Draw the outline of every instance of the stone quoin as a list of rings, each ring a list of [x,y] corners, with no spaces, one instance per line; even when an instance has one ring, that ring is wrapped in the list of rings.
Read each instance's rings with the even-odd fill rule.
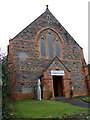
[[[46,11],[42,14],[35,20],[18,34],[15,37],[9,41],[8,52],[8,65],[12,64],[13,68],[13,72],[11,78],[13,92],[12,95],[14,99],[31,98],[37,98],[37,85],[38,79],[40,79],[41,85],[40,84],[41,90],[41,97],[43,98],[47,98],[47,100],[50,96],[50,92],[52,91],[52,94],[53,98],[59,96],[68,97],[68,98],[73,96],[73,97],[86,95],[88,94],[87,81],[86,77],[88,73],[87,67],[86,63],[84,59],[83,50],[79,45],[73,38],[58,21],[53,15],[50,11],[47,4],[47,6]]]

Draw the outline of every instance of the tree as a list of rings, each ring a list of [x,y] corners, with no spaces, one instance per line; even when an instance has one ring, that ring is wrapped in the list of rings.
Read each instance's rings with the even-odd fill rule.
[[[3,107],[2,111],[3,119],[7,116],[6,112],[7,114],[7,106],[10,101],[12,102],[13,101],[12,96],[11,80],[12,68],[11,66],[11,69],[8,65],[8,62],[7,57],[4,53],[0,53],[0,66],[2,77],[2,100],[3,98],[2,103],[2,109]]]
[[[88,64],[88,72],[90,76],[90,64]]]

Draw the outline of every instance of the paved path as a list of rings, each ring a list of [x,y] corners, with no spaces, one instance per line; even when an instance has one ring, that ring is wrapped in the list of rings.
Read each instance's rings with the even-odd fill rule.
[[[68,103],[76,106],[79,106],[79,107],[84,107],[84,108],[87,108],[90,107],[90,103],[87,103],[83,101],[82,98],[64,98],[64,97],[57,97],[55,98],[56,101],[61,101],[62,102]],[[77,117],[74,116],[71,116],[71,118],[68,117],[64,119],[63,120],[90,120],[90,115],[80,116],[80,115],[77,115]],[[62,119],[61,120],[62,120]]]
[[[83,107],[87,108],[90,107],[90,103],[85,102],[81,99],[83,98],[66,98],[60,97],[56,97],[55,99],[56,101],[60,101],[71,104],[77,106]]]

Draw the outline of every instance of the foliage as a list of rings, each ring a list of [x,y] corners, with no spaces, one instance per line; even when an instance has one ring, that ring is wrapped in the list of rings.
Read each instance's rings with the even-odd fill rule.
[[[53,94],[51,90],[49,95],[51,99],[53,96]]]
[[[88,64],[88,70],[90,76],[90,64]]]
[[[83,97],[83,101],[90,103],[90,97],[89,96],[84,98]]]
[[[9,91],[10,93],[9,88],[8,84],[9,84],[10,71],[7,67],[7,61],[5,57],[2,62],[2,78],[3,86],[2,93],[3,91],[3,96],[5,96],[9,95]]]
[[[2,102],[2,106],[3,110],[2,108],[3,116],[4,118],[8,116],[6,114],[7,108],[7,106],[8,102],[12,101],[12,91],[10,78],[12,73],[12,69],[9,69],[7,63],[7,56],[4,56],[4,54],[0,54],[0,60],[2,72],[2,100],[3,98]]]
[[[65,103],[58,101],[50,100],[46,100],[38,101],[34,99],[25,99],[21,100],[18,100],[14,102],[14,103],[9,106],[11,110],[12,108],[13,112],[9,113],[14,115],[18,117],[16,118],[57,118],[64,115],[69,115],[74,114],[78,113],[76,114],[83,113],[88,114],[88,108],[84,108],[71,105],[67,103]]]

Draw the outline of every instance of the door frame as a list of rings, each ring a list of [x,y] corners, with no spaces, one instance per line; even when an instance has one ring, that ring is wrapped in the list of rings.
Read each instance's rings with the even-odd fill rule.
[[[57,76],[52,76],[53,82],[53,86],[54,96],[56,96],[54,97],[63,96],[63,76]],[[56,87],[55,84],[55,78],[56,77]],[[55,90],[56,88],[56,92],[55,94]],[[57,95],[58,96],[55,95],[56,93]],[[60,79],[59,80],[59,78],[60,78]],[[60,86],[60,84],[61,84],[61,85]]]

